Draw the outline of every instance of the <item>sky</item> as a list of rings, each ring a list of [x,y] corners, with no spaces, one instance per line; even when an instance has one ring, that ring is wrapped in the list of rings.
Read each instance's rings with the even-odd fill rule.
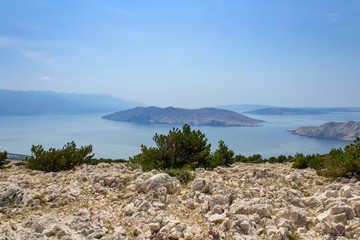
[[[262,104],[287,107],[359,107],[360,71],[360,0],[304,0],[300,1],[278,0],[150,0],[125,1],[97,0],[0,0],[0,89],[23,90],[49,90],[58,92],[107,94],[147,105],[195,108],[201,107],[238,104]]]

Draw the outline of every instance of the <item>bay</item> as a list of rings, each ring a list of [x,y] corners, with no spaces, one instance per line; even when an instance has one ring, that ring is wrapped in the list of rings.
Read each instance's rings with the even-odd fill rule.
[[[101,119],[101,115],[62,115],[60,116],[37,116],[15,117],[0,117],[0,151],[30,155],[32,145],[43,145],[46,150],[51,147],[60,148],[68,142],[74,140],[78,146],[92,145],[97,158],[122,158],[126,159],[139,153],[141,144],[154,147],[153,137],[155,133],[166,134],[174,126],[166,125],[147,125],[134,123],[118,122]],[[345,147],[349,142],[330,139],[313,138],[295,135],[285,131],[289,129],[295,129],[301,126],[316,126],[329,121],[346,121],[351,120],[360,121],[360,113],[338,113],[310,116],[300,116],[296,115],[286,116],[246,115],[250,117],[265,120],[261,127],[211,127],[207,126],[193,127],[191,129],[198,129],[205,134],[212,146],[213,152],[217,147],[218,141],[222,140],[237,154],[248,156],[254,154],[260,154],[266,157],[299,153],[309,154],[314,153],[327,153],[333,148]]]

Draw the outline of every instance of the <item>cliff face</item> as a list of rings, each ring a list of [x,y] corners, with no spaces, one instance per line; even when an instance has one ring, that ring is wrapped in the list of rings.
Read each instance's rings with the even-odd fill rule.
[[[312,137],[329,138],[337,139],[345,141],[352,141],[358,136],[360,136],[360,122],[349,121],[347,122],[330,122],[323,124],[318,127],[311,126],[301,127],[296,130],[288,130],[295,134]]]
[[[299,170],[290,168],[290,164],[234,164],[230,167],[219,167],[210,172],[200,168],[193,172],[197,178],[186,185],[180,185],[178,180],[158,171],[144,172],[138,169],[132,169],[124,163],[111,164],[101,163],[96,166],[83,165],[71,171],[54,173],[46,173],[26,169],[22,166],[13,165],[9,168],[0,170],[0,239],[15,239],[19,240],[38,239],[204,239],[287,239],[291,238],[306,239],[360,239],[360,183],[355,179],[327,179],[317,176],[314,170],[309,169]]]
[[[149,107],[139,107],[132,109],[118,112],[102,117],[105,119],[117,121],[134,122],[149,124],[165,124],[182,125],[186,123],[192,125],[224,126],[255,126],[263,121],[247,117],[239,113],[227,110],[214,108],[205,108],[192,110],[179,108],[167,107],[169,108]]]

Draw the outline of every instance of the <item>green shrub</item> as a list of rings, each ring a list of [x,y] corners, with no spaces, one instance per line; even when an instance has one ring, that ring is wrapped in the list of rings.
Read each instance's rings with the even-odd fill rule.
[[[240,155],[235,155],[234,160],[234,162],[244,162],[242,163],[247,162],[247,158],[243,155],[239,154]]]
[[[91,161],[87,162],[86,163],[86,164],[91,165],[96,165],[102,162],[109,163],[125,163],[129,161],[123,159],[119,159],[101,158],[99,159],[91,159]]]
[[[210,156],[208,158],[208,162],[207,167],[214,168],[218,166],[222,166],[223,165],[228,166],[233,163],[234,163],[234,153],[233,151],[228,149],[228,146],[223,142],[225,141],[220,140],[219,143],[218,149]]]
[[[155,168],[158,169],[181,168],[186,165],[193,167],[206,167],[211,145],[207,143],[207,139],[204,134],[199,131],[191,130],[189,125],[185,124],[182,128],[182,130],[173,128],[168,135],[162,135],[155,134],[153,139],[155,142],[157,147],[151,147],[149,148],[144,145],[141,146],[141,154],[137,155],[129,159],[132,163],[141,165],[144,171],[148,171]]]
[[[250,156],[249,156],[247,160],[248,163],[263,163],[265,162],[260,154],[254,154]]]
[[[7,163],[6,158],[7,160],[7,154],[8,154],[5,150],[4,152],[0,152],[0,167],[2,167]]]
[[[308,167],[308,161],[306,157],[302,154],[296,154],[294,158],[293,165],[292,163],[292,168],[300,169],[304,169]]]
[[[188,169],[184,168],[180,169],[168,169],[164,171],[170,175],[170,176],[175,177],[181,182],[179,183],[186,184],[195,179],[195,175],[191,173]]]
[[[360,175],[360,138],[358,137],[353,141],[355,142],[345,146],[345,150],[339,149],[333,149],[327,154],[323,158],[323,165],[327,167],[321,169],[317,169],[317,172],[321,175],[331,177],[351,177]]]
[[[292,167],[295,168],[304,168],[309,167],[315,169],[318,175],[329,177],[347,177],[360,176],[360,138],[358,137],[353,141],[355,142],[345,146],[344,150],[340,149],[332,149],[329,153],[325,154],[316,154],[304,156],[301,154],[296,155]]]
[[[68,143],[61,149],[50,148],[48,151],[45,151],[42,145],[33,145],[31,149],[32,155],[31,157],[24,160],[27,167],[31,169],[45,171],[59,171],[73,169],[75,166],[90,162],[94,154],[90,155],[92,151],[92,145],[87,146],[83,146],[77,149],[74,141],[70,142],[72,143]]]

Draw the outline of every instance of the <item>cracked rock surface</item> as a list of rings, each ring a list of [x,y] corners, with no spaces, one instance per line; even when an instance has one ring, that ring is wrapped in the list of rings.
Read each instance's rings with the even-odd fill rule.
[[[213,170],[196,169],[193,173],[197,177],[186,185],[181,185],[177,179],[159,171],[143,172],[139,169],[132,169],[124,163],[101,163],[95,166],[82,165],[73,170],[55,173],[46,173],[27,169],[23,166],[17,166],[12,162],[9,168],[0,169],[0,240],[60,239],[64,240],[97,239],[109,240],[114,239],[360,239],[360,182],[355,179],[329,179],[317,176],[314,170],[308,169],[303,170],[291,169],[290,164],[249,164],[237,163],[229,167],[219,167]]]

